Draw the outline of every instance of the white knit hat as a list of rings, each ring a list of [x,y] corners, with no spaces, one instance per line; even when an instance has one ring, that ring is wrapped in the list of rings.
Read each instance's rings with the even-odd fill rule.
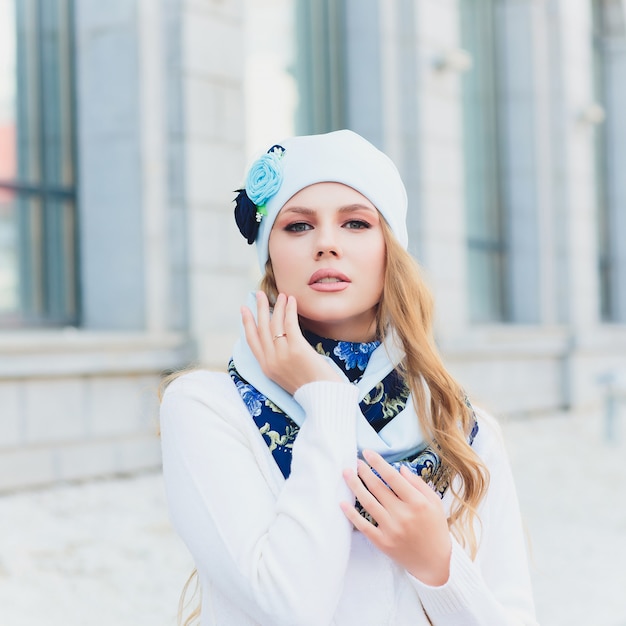
[[[241,232],[248,238],[249,243],[256,242],[259,265],[264,270],[268,255],[268,241],[273,224],[280,210],[290,198],[302,189],[316,183],[325,182],[335,182],[344,184],[358,191],[374,205],[386,220],[395,236],[405,249],[409,246],[406,225],[407,199],[406,191],[397,169],[391,159],[358,134],[346,129],[325,134],[291,137],[274,146],[251,166],[247,176],[245,190],[240,190],[235,213],[236,219]]]

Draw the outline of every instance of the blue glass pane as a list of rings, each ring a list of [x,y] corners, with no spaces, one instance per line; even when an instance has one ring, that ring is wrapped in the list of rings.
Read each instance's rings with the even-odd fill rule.
[[[14,0],[0,0],[0,181],[15,180],[17,163],[16,150],[16,124],[17,110],[15,77],[16,73],[16,33],[15,26],[16,22]]]
[[[64,185],[72,184],[74,175],[72,164],[72,127],[71,52],[69,4],[67,0],[47,0],[40,4],[40,44],[42,100],[44,104],[42,108],[42,139],[45,147],[44,156],[44,179],[47,184]]]
[[[14,3],[15,11],[16,43],[16,113],[15,118],[16,138],[17,182],[37,183],[41,180],[40,153],[39,148],[40,124],[39,51],[37,35],[37,3],[33,0],[20,0]]]
[[[45,300],[43,278],[43,258],[44,240],[43,209],[41,201],[36,198],[21,196],[16,196],[16,203],[18,232],[20,307],[23,321],[27,323],[38,323],[45,315]]]
[[[75,213],[73,202],[69,200],[49,200],[45,203],[36,198],[16,194],[0,189],[0,322],[4,325],[37,325],[53,323],[74,323],[77,306],[76,300]]]
[[[597,211],[599,290],[600,316],[603,321],[614,321],[617,317],[616,313],[613,277],[615,263],[611,232],[611,205],[609,199],[609,149],[608,136],[610,120],[610,116],[606,123],[598,125],[594,130],[595,136],[595,196]],[[607,108],[610,80],[607,70],[609,40],[610,42],[610,18],[606,13],[608,8],[599,0],[594,0],[592,4],[593,12],[593,73],[595,100]]]
[[[497,71],[498,48],[496,38],[497,32],[493,0],[461,0],[461,13],[463,45],[471,54],[474,62],[471,70],[463,77],[464,137],[468,254],[470,318],[475,322],[502,321],[506,318],[504,290],[506,246],[504,236],[504,208],[501,183],[502,178],[498,112],[499,97]]]
[[[468,252],[469,298],[470,309],[472,314],[472,321],[480,323],[502,321],[504,309],[501,277],[503,272],[501,255],[489,250],[470,248]]]
[[[14,198],[14,194],[8,190],[0,189],[0,319],[8,315],[16,315],[19,308],[19,300],[18,273],[19,269],[18,250],[18,229]]]
[[[74,284],[76,271],[74,251],[75,227],[73,202],[68,200],[51,200],[47,203],[45,215],[46,225],[46,259],[45,264],[46,304],[47,313],[50,319],[61,321],[65,320],[70,321],[76,308]]]

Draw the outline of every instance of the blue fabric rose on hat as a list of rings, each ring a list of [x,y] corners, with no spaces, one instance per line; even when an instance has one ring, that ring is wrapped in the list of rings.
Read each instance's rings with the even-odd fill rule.
[[[283,179],[283,169],[281,161],[284,151],[281,146],[275,145],[269,151],[254,162],[249,171],[246,180],[245,187],[247,195],[254,204],[258,206],[263,206],[277,193],[281,186]]]
[[[267,213],[265,205],[279,190],[283,181],[283,169],[281,160],[285,150],[281,145],[274,145],[262,156],[253,163],[246,178],[245,188],[237,190],[235,213],[235,219],[239,229],[250,245],[255,242],[258,233],[260,222]]]

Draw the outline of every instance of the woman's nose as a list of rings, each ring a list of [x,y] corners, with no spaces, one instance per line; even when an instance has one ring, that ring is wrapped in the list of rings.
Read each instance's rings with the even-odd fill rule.
[[[315,247],[316,251],[316,258],[320,259],[326,256],[335,257],[341,257],[341,250],[338,238],[338,233],[332,228],[322,228],[324,227],[318,229],[318,236]]]

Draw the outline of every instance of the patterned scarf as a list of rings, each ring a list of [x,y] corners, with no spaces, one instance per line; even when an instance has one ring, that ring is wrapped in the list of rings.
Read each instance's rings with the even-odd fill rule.
[[[239,392],[241,397],[282,473],[286,479],[290,474],[293,444],[300,427],[272,401],[241,377],[231,359],[228,369],[230,375]],[[372,428],[378,433],[405,408],[410,391],[404,378],[394,369],[371,389],[360,402],[360,409]],[[372,353],[381,345],[379,341],[361,343],[334,340],[320,337],[304,330],[307,341],[321,354],[333,360],[341,369],[352,383],[356,383],[361,379]],[[391,464],[399,471],[403,465],[429,483],[442,498],[449,484],[436,444],[425,446],[422,450]],[[467,441],[471,445],[478,431],[478,424],[474,415],[474,424]],[[467,407],[472,407],[466,397]]]

